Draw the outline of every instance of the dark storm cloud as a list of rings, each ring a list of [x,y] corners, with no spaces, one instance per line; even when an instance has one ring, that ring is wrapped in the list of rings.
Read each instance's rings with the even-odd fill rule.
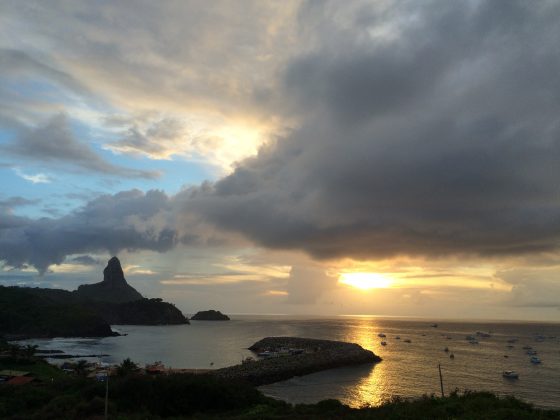
[[[36,199],[31,200],[23,197],[18,196],[14,196],[6,199],[0,199],[0,212],[11,212],[14,208],[24,206],[28,206],[37,204],[42,200]]]
[[[40,272],[44,272],[50,264],[61,264],[67,255],[100,251],[106,251],[113,255],[122,250],[151,250],[163,252],[172,248],[182,239],[173,226],[170,216],[173,212],[173,202],[161,191],[149,191],[145,194],[136,190],[111,195],[105,195],[91,201],[82,208],[68,215],[56,219],[46,218],[35,220],[3,213],[0,219],[0,259],[10,266],[19,267],[27,263],[36,267]]]
[[[73,134],[65,115],[59,114],[51,119],[45,126],[34,129],[25,130],[13,141],[4,146],[0,150],[22,158],[34,160],[46,164],[62,164],[88,171],[130,178],[158,178],[158,172],[132,169],[111,164],[98,155],[94,150],[85,143],[80,142]]]
[[[79,255],[81,256],[74,257],[70,259],[69,258],[69,262],[74,263],[76,263],[84,265],[97,265],[102,264],[100,260],[90,256],[91,255]]]
[[[316,10],[313,19],[319,31],[317,48],[289,62],[285,74],[285,91],[302,121],[301,126],[275,144],[261,150],[258,156],[241,163],[234,173],[193,197],[188,206],[222,228],[242,232],[257,242],[268,247],[302,249],[319,258],[343,257],[372,258],[403,254],[427,255],[472,254],[487,256],[556,250],[560,240],[560,116],[560,26],[560,3],[506,2],[398,2],[378,16],[374,9],[364,16],[365,7],[339,25],[337,2]],[[385,30],[383,37],[370,36],[383,23]],[[309,17],[302,11],[302,23]]]

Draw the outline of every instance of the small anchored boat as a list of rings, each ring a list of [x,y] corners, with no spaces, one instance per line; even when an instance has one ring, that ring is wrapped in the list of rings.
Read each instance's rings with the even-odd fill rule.
[[[502,375],[504,378],[513,379],[519,379],[519,375],[518,373],[514,371],[511,371],[507,370],[509,371],[504,371]]]

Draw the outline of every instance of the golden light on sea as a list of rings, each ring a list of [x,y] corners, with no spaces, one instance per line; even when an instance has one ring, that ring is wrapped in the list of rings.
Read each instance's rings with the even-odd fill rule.
[[[385,276],[378,273],[368,272],[355,272],[351,273],[342,273],[339,278],[339,283],[351,286],[357,288],[361,290],[366,290],[383,288],[387,288],[391,286],[393,282],[391,279]]]

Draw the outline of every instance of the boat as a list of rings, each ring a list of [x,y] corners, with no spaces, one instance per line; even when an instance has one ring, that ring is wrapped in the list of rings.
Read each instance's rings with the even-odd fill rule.
[[[379,337],[384,338],[387,336],[383,333],[379,333],[378,336]]]
[[[468,335],[464,338],[468,341],[472,341],[477,339],[472,335]]]
[[[411,343],[411,340],[409,339],[405,339],[404,342],[407,343]]]
[[[517,372],[513,371],[504,371],[502,375],[504,378],[513,379],[517,379],[519,378],[519,374]]]
[[[262,358],[266,358],[277,357],[278,355],[278,353],[277,352],[269,351],[265,351],[257,353],[257,356]]]
[[[527,345],[526,345],[522,347],[522,349],[527,350],[531,350],[532,348],[531,346]]]
[[[527,349],[526,354],[529,355],[533,356],[537,354],[537,351],[533,350],[528,350]]]
[[[473,344],[478,344],[480,343],[476,340],[470,340],[469,343],[475,345]]]
[[[541,362],[541,360],[536,356],[532,356],[530,360],[531,363],[536,364],[540,364]]]
[[[396,336],[395,338],[396,340],[400,340],[402,338],[400,336]]]
[[[381,341],[381,345],[384,346],[388,345],[387,344],[387,342],[385,341]]]
[[[439,324],[435,323],[431,325],[431,327],[436,328],[439,326],[437,325]]]
[[[444,353],[445,351],[446,353],[450,351],[449,350],[448,347],[445,347],[444,349]]]
[[[476,335],[480,337],[487,338],[488,338],[492,336],[488,333],[480,331],[478,331],[477,330]]]
[[[449,355],[450,359],[454,359],[455,357],[453,353],[452,353]]]

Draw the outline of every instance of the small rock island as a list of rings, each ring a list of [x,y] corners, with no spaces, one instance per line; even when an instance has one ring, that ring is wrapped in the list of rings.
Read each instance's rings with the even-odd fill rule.
[[[355,343],[295,337],[267,337],[253,344],[249,349],[255,353],[259,360],[247,359],[241,364],[216,370],[212,373],[222,378],[246,381],[256,386],[268,384],[288,379],[295,376],[300,376],[323,370],[346,366],[380,362],[382,359],[371,351],[365,349]]]
[[[197,312],[194,316],[191,317],[191,320],[204,321],[227,321],[231,319],[228,316],[223,314],[219,311],[213,310],[207,310],[205,311],[201,311]]]

